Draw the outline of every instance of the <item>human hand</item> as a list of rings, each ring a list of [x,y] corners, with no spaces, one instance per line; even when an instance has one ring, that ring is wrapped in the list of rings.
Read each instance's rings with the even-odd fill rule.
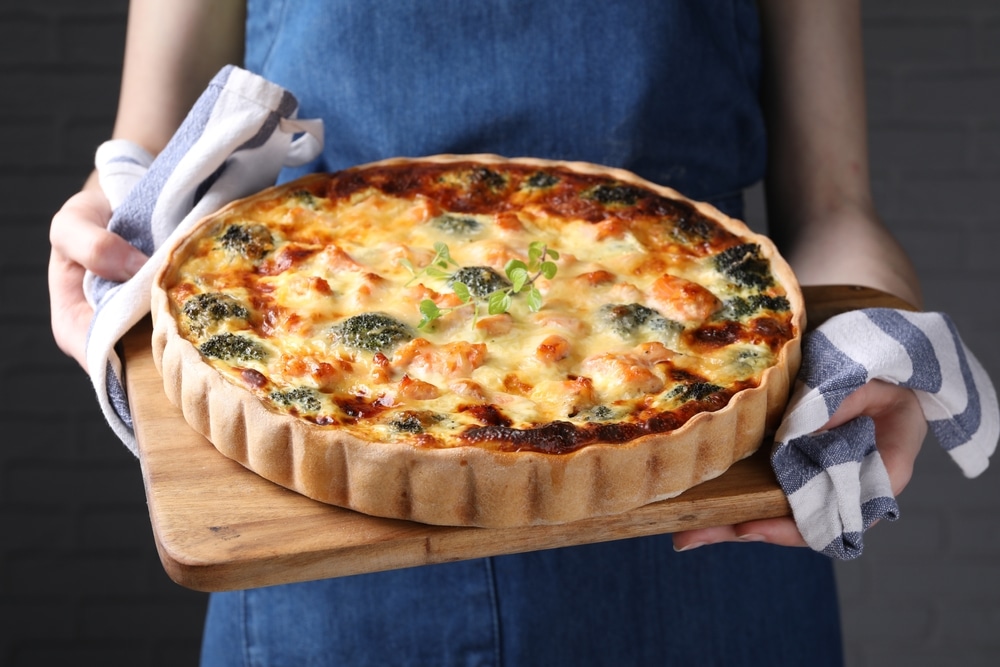
[[[89,187],[71,197],[53,217],[50,228],[51,249],[48,274],[52,331],[58,347],[65,353],[73,358],[86,370],[86,336],[94,311],[83,294],[83,279],[87,269],[106,279],[122,282],[132,277],[149,258],[121,237],[107,230],[111,215],[110,203],[98,187]]]
[[[915,395],[911,390],[876,380],[869,382],[847,397],[821,430],[833,428],[862,415],[871,417],[875,426],[876,444],[887,471],[894,496],[900,494],[911,478],[914,464],[927,432],[927,424]],[[674,548],[679,551],[686,551],[703,545],[733,541],[761,541],[784,546],[807,546],[792,517],[782,518],[755,520],[733,525],[704,528],[678,532],[673,536]]]

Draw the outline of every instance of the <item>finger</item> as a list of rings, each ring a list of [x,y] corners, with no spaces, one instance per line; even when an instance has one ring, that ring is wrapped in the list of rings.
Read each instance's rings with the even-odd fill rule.
[[[85,343],[93,311],[83,294],[82,284],[84,269],[79,265],[69,261],[53,251],[50,255],[48,271],[52,332],[57,346],[65,353],[77,361],[83,369],[87,370]]]
[[[901,493],[912,477],[915,463],[928,430],[928,426],[916,397],[912,391],[902,391],[891,408],[884,411],[874,418],[878,450],[890,479],[891,488],[895,496]]]
[[[97,191],[89,190],[73,195],[53,217],[50,229],[50,242],[54,251],[67,260],[75,263],[104,278],[120,282],[131,278],[142,266],[148,258],[140,251],[116,234],[110,232],[106,229],[111,213],[107,200]]]
[[[792,518],[788,517],[756,520],[733,525],[712,527],[678,532],[673,535],[674,548],[678,551],[688,551],[702,546],[726,542],[763,542],[776,545],[792,547],[805,547],[806,543]]]
[[[873,419],[877,447],[889,477],[893,494],[899,494],[911,479],[915,462],[927,433],[927,424],[915,394],[909,389],[874,379],[848,396],[823,428],[833,428],[861,415],[869,416]]]
[[[702,546],[736,540],[736,534],[733,526],[718,526],[682,531],[672,534],[673,543],[675,551],[688,551]]]
[[[738,541],[760,541],[781,546],[796,547],[806,547],[806,543],[794,520],[790,517],[782,517],[778,518],[757,520],[742,523],[734,526],[734,532]]]
[[[887,412],[911,404],[920,407],[912,391],[903,387],[876,379],[868,382],[849,394],[843,401],[821,430],[827,430],[843,424],[861,415],[875,417]]]

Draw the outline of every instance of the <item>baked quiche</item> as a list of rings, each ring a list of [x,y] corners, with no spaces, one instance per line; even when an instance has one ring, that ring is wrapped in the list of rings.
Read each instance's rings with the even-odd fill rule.
[[[187,421],[221,452],[265,478],[320,501],[374,515],[437,524],[499,527],[564,522],[624,511],[678,494],[754,452],[781,416],[799,360],[805,308],[795,278],[770,241],[716,210],[624,171],[589,164],[475,155],[388,160],[331,174],[313,174],[233,203],[194,226],[173,246],[153,288],[154,357],[170,400],[180,406]]]

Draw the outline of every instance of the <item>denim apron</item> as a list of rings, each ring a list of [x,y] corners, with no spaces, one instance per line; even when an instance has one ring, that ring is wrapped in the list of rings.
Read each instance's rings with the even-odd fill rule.
[[[762,178],[766,137],[758,99],[760,61],[757,19],[753,0],[379,0],[249,0],[246,66],[292,91],[301,102],[301,116],[324,118],[327,147],[314,164],[282,175],[284,181],[304,171],[332,170],[389,157],[480,152],[588,161],[625,168],[740,217],[743,190]],[[716,545],[677,555],[666,535],[211,595],[203,647],[204,665],[803,665],[841,664],[839,616],[830,560],[811,551],[756,544]]]

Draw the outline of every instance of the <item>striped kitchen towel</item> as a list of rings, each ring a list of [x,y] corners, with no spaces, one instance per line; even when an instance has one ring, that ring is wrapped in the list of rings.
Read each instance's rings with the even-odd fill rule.
[[[1000,438],[1000,417],[995,390],[982,366],[965,346],[949,316],[939,313],[917,313],[891,309],[868,309],[845,313],[831,318],[806,337],[797,385],[778,431],[771,464],[789,500],[797,526],[811,548],[839,559],[854,559],[862,553],[864,531],[879,519],[894,520],[900,512],[876,446],[873,421],[863,415],[838,427],[817,433],[847,396],[870,380],[880,380],[913,389],[932,433],[968,478],[984,472]]]
[[[198,220],[232,201],[272,185],[282,167],[301,165],[313,159],[322,149],[322,122],[297,119],[298,102],[290,92],[256,75],[229,65],[215,76],[166,147],[155,159],[133,143],[116,139],[105,143],[97,150],[96,163],[102,188],[108,196],[114,212],[109,227],[152,258],[129,282],[116,283],[88,274],[84,282],[85,294],[95,310],[87,340],[87,364],[102,409],[112,429],[134,454],[137,450],[124,384],[120,357],[115,349],[120,338],[149,312],[151,284],[173,234],[181,234]]]

